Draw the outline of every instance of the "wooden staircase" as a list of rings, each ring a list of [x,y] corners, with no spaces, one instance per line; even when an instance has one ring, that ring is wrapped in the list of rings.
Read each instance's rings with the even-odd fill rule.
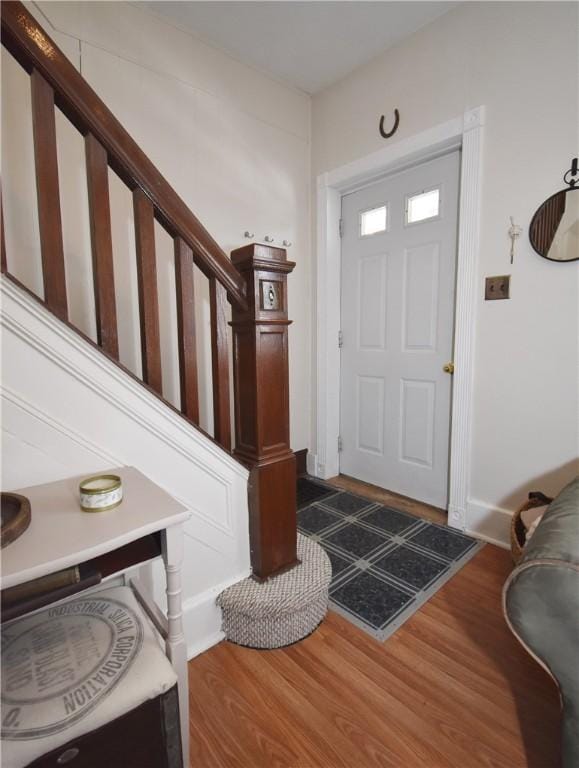
[[[169,408],[175,408],[163,396],[154,226],[157,221],[174,241],[180,396],[180,414],[250,470],[249,497],[251,556],[254,575],[262,580],[296,565],[295,457],[289,446],[289,397],[287,340],[287,276],[294,268],[283,249],[254,244],[238,249],[229,258],[21,2],[6,1],[1,4],[2,44],[30,75],[35,166],[44,298],[34,297],[93,346],[94,342],[69,322],[56,141],[55,109],[59,109],[84,137],[91,235],[92,263],[98,349],[130,376],[135,377],[119,360],[119,351],[108,177],[110,167],[132,192],[135,232],[143,384]],[[194,296],[194,264],[209,283],[214,435],[209,435],[199,427],[199,395]],[[228,301],[232,309],[232,319],[235,446],[232,451],[228,325]],[[17,254],[7,254],[0,206],[2,276],[30,292],[9,270]]]

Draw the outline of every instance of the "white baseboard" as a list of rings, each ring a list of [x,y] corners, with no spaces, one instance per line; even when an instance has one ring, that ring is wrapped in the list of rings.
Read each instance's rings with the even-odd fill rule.
[[[317,476],[317,456],[311,452],[309,450],[306,455],[306,469],[308,474],[312,476]]]
[[[308,451],[306,459],[306,465],[308,474],[312,476],[323,480],[327,480],[338,475],[340,470],[334,472],[332,466],[328,470],[324,464],[318,461],[318,455]]]
[[[503,548],[510,548],[510,526],[513,513],[507,509],[490,506],[477,500],[470,500],[467,504],[465,527],[465,533]]]
[[[202,593],[184,601],[183,606],[183,622],[185,635],[187,639],[187,659],[190,660],[223,640],[224,636],[222,629],[222,617],[221,610],[216,603],[216,599],[220,593],[230,586],[244,579],[250,575],[249,571],[240,574],[234,578],[210,588]]]

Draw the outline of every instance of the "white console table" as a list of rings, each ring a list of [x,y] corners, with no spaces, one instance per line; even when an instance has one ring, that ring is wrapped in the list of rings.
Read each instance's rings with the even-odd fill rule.
[[[102,567],[103,580],[121,576],[127,582],[127,570],[162,556],[166,573],[167,618],[155,602],[151,594],[137,578],[130,581],[141,605],[165,640],[166,653],[178,677],[181,734],[185,767],[189,766],[189,730],[186,644],[182,624],[181,591],[181,568],[183,556],[183,524],[190,514],[185,507],[133,467],[106,469],[106,473],[121,476],[123,487],[123,501],[119,506],[107,512],[87,513],[80,510],[78,485],[85,475],[51,483],[20,489],[14,491],[28,498],[31,505],[31,522],[29,528],[14,542],[2,550],[0,584],[2,590],[75,566],[89,563]]]

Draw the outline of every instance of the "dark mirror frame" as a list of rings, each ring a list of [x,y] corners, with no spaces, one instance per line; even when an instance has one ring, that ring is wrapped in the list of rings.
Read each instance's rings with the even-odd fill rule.
[[[537,244],[537,235],[536,231],[538,219],[550,202],[555,200],[558,196],[568,194],[574,192],[579,193],[579,187],[569,186],[558,191],[544,201],[535,212],[531,221],[529,228],[529,240],[534,251],[543,258],[556,263],[568,263],[579,260],[579,254],[574,258],[562,260],[560,259],[553,259],[548,256],[539,249],[539,244]]]
[[[534,213],[529,228],[529,239],[532,247],[538,255],[550,261],[560,263],[568,263],[579,260],[579,253],[576,257],[569,259],[553,259],[546,255],[549,251],[564,211],[558,211],[554,202],[556,198],[562,196],[563,200],[567,194],[574,191],[579,192],[579,160],[577,157],[572,160],[571,168],[563,175],[563,182],[569,186],[558,191],[545,200]],[[539,216],[542,214],[547,217],[546,226],[559,215],[557,222],[548,245],[540,250],[540,243],[537,242],[541,235],[544,237],[549,235],[544,231],[537,231],[539,228]]]

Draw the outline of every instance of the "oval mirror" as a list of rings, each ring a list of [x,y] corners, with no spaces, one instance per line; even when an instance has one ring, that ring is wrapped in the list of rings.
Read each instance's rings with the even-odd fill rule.
[[[553,261],[564,262],[579,260],[579,187],[570,187],[554,194],[543,203],[535,213],[530,225],[529,236],[532,247],[541,256]]]

